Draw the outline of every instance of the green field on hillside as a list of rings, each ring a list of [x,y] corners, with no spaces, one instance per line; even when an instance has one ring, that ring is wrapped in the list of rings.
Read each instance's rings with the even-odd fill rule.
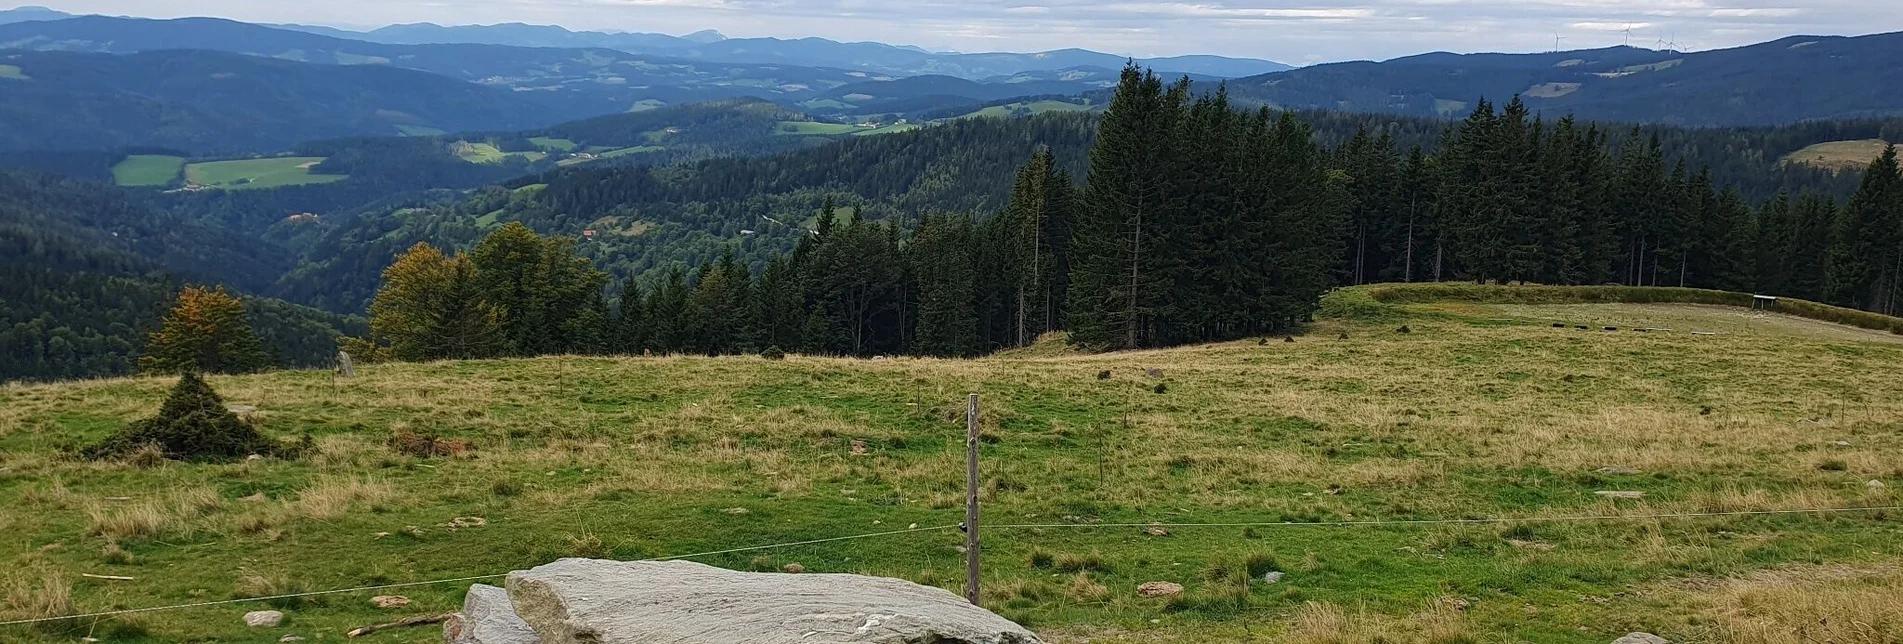
[[[164,186],[170,184],[179,178],[185,161],[183,157],[163,155],[130,155],[114,166],[112,170],[116,185],[134,187]]]
[[[568,152],[576,150],[578,146],[574,141],[562,138],[542,137],[531,137],[530,142],[546,151],[555,152]]]
[[[13,65],[0,65],[0,79],[21,80],[30,80],[30,77],[26,75],[20,67]]]
[[[903,132],[918,129],[919,125],[906,123],[908,124],[895,124],[887,125],[871,128],[862,128],[852,133],[853,136],[868,136]]]
[[[1889,144],[1881,139],[1834,141],[1808,146],[1786,156],[1784,162],[1810,165],[1833,170],[1862,170],[1879,157]]]
[[[858,126],[851,124],[802,121],[782,121],[775,129],[775,134],[784,135],[818,135],[825,136],[845,134],[849,134],[859,130]]]
[[[656,146],[649,145],[645,146],[637,146],[615,149],[603,152],[597,155],[598,158],[613,158],[635,154],[664,151],[666,148],[662,146]]]
[[[546,157],[547,153],[538,151],[528,152],[504,152],[492,143],[456,142],[456,155],[465,161],[472,163],[499,163],[511,156],[523,158],[531,162],[538,161]]]
[[[987,117],[1006,117],[1024,115],[1032,115],[1051,112],[1087,111],[1092,106],[1056,100],[1038,100],[1040,101],[1020,102],[986,107],[965,115],[960,118]]]
[[[347,175],[312,174],[311,168],[325,159],[321,157],[276,157],[270,158],[191,163],[185,166],[185,179],[191,184],[230,189],[257,189],[341,181]]]
[[[443,130],[436,128],[424,126],[399,124],[395,126],[402,136],[436,136],[447,133]]]
[[[0,619],[493,574],[571,556],[635,559],[903,529],[919,532],[700,558],[725,568],[881,574],[960,591],[964,480],[964,394],[977,391],[983,402],[984,604],[1057,642],[1521,642],[1603,644],[1630,631],[1652,631],[1676,642],[1894,642],[1903,637],[1903,550],[1897,512],[1749,513],[1900,505],[1903,440],[1903,347],[1894,335],[1715,305],[1373,300],[1356,288],[1334,294],[1321,321],[1305,336],[1087,356],[1053,344],[978,360],[703,357],[566,357],[359,366],[360,377],[333,382],[326,370],[211,378],[227,403],[257,406],[252,421],[276,438],[314,437],[317,455],[222,464],[84,463],[61,452],[154,412],[172,379],[144,378],[0,387],[0,549]],[[285,635],[336,640],[352,627],[456,609],[467,582],[272,602],[289,617],[278,629],[246,630],[239,616],[262,605],[224,605],[71,624],[70,630],[0,629],[0,637],[148,641],[274,641]],[[423,459],[396,449],[403,431],[470,441],[462,455]],[[376,633],[377,641],[441,642],[438,627]],[[1135,587],[1151,580],[1184,584],[1181,598],[1139,598]],[[376,610],[368,597],[396,593],[416,601],[404,610]]]

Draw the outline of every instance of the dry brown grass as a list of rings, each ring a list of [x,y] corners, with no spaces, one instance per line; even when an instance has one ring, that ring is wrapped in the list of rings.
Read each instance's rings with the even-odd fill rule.
[[[1771,570],[1718,581],[1681,582],[1681,587],[1667,592],[1673,600],[1693,606],[1709,625],[1691,628],[1697,639],[1742,644],[1892,644],[1903,640],[1903,566],[1879,564],[1856,566],[1812,566]]]
[[[78,614],[73,602],[71,582],[63,572],[47,567],[35,566],[9,571],[4,577],[0,599],[0,619],[43,619]],[[77,625],[68,621],[57,620],[40,623],[36,629],[46,632],[61,632]]]
[[[362,478],[351,476],[325,476],[298,493],[297,500],[288,507],[294,515],[302,518],[322,520],[340,517],[356,509],[371,510],[396,500],[398,495],[394,488],[387,482],[367,477]]]
[[[222,510],[225,504],[215,489],[201,485],[186,485],[171,490],[156,498],[115,501],[87,501],[86,511],[89,521],[89,533],[113,540],[148,539],[170,534],[187,534],[195,529],[194,520]]]

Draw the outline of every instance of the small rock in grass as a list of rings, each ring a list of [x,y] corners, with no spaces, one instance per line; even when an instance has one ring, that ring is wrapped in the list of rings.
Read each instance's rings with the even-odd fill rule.
[[[278,626],[284,618],[284,613],[273,610],[247,612],[242,619],[248,627],[261,628],[270,628]]]
[[[796,574],[805,572],[805,568],[799,562],[785,564],[782,569],[784,573]]]
[[[1851,443],[1843,440],[1833,441],[1833,445],[1839,447],[1850,447]]]
[[[296,642],[303,641],[305,638],[295,635],[288,634],[277,640],[282,643]]]
[[[1440,604],[1445,605],[1459,611],[1466,611],[1470,609],[1472,605],[1471,601],[1467,599],[1458,597],[1441,597],[1436,601]]]
[[[1145,529],[1144,533],[1150,536],[1167,536],[1171,534],[1171,532],[1165,528],[1159,525],[1152,525]]]
[[[1653,634],[1641,632],[1633,632],[1613,641],[1612,644],[1670,644],[1670,641]]]
[[[869,449],[869,445],[865,440],[857,439],[852,439],[850,447],[850,452],[854,455],[864,455],[868,453]]]
[[[1261,580],[1266,584],[1274,584],[1279,582],[1284,577],[1284,573],[1279,571],[1272,571],[1264,573]]]
[[[374,538],[380,539],[386,537],[390,536],[392,534],[389,532],[378,532],[374,534]]]
[[[1137,592],[1140,597],[1171,597],[1180,595],[1184,592],[1184,588],[1181,584],[1160,581],[1144,582],[1138,586]]]
[[[1882,489],[1887,486],[1882,481],[1873,479],[1867,482],[1866,486],[1870,489]]]
[[[1145,376],[1152,378],[1162,378],[1164,374],[1160,369],[1153,368],[1145,369]]]
[[[722,510],[725,513],[732,515],[740,515],[749,514],[749,509],[742,507],[733,507]]]
[[[1108,370],[1103,370],[1098,373],[1097,378],[1099,380],[1107,380],[1111,379],[1112,375],[1112,371]]]
[[[1506,539],[1507,543],[1517,548],[1528,550],[1545,552],[1554,550],[1556,546],[1550,543],[1512,539]]]
[[[1643,499],[1645,495],[1643,491],[1596,491],[1595,495],[1603,498],[1616,499]]]
[[[486,526],[487,520],[482,517],[469,516],[467,517],[456,517],[443,526],[453,531],[462,528],[477,527]]]
[[[263,492],[259,492],[252,495],[240,498],[240,501],[252,503],[264,502],[269,499]]]
[[[371,598],[371,603],[376,607],[380,609],[388,609],[404,607],[410,605],[411,601],[408,597],[402,596],[376,596]]]

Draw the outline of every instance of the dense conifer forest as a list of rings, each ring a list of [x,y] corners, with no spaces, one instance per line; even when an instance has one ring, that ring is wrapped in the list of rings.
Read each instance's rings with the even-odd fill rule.
[[[1329,287],[1383,281],[1668,285],[1766,292],[1893,313],[1903,258],[1903,186],[1893,150],[1872,164],[1844,206],[1826,194],[1781,192],[1756,207],[1739,186],[1715,182],[1712,170],[1672,159],[1658,133],[1533,116],[1517,98],[1500,107],[1482,101],[1467,119],[1441,132],[1432,152],[1363,126],[1333,149],[1296,113],[1234,109],[1223,92],[1197,96],[1188,85],[1129,68],[1104,116],[1018,120],[1015,140],[1062,141],[1093,125],[1081,188],[1055,146],[1041,146],[1007,181],[1010,191],[988,217],[960,214],[988,206],[987,196],[969,193],[958,207],[929,208],[914,200],[937,189],[906,178],[903,162],[940,163],[945,155],[987,155],[1004,146],[951,145],[870,168],[874,178],[848,172],[863,146],[827,148],[829,163],[795,163],[796,154],[752,175],[724,168],[760,168],[762,161],[714,161],[674,170],[622,169],[574,173],[509,191],[497,188],[475,210],[540,213],[559,230],[564,218],[591,222],[634,205],[786,191],[787,186],[840,185],[886,212],[875,219],[860,205],[840,207],[826,189],[806,193],[821,202],[811,222],[790,222],[792,246],[731,245],[691,270],[672,262],[646,279],[623,279],[611,295],[590,287],[611,282],[563,238],[540,239],[515,223],[483,237],[466,256],[419,244],[383,274],[383,289],[370,308],[382,341],[396,340],[386,320],[463,320],[448,326],[473,339],[444,343],[397,341],[399,358],[575,352],[779,353],[966,355],[1027,344],[1047,331],[1069,331],[1071,342],[1097,349],[1155,347],[1298,331]],[[555,331],[530,340],[519,331],[522,314]],[[417,313],[433,300],[455,309],[435,316]],[[759,269],[737,255],[766,253]],[[525,250],[498,254],[498,244]],[[998,167],[988,158],[970,167]]]

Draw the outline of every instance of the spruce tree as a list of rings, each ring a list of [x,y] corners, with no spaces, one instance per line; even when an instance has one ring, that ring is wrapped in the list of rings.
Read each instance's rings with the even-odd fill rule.
[[[1161,79],[1131,63],[1124,68],[1118,86],[1100,122],[1096,144],[1091,148],[1085,205],[1074,234],[1069,314],[1075,343],[1102,348],[1134,348],[1148,345],[1155,310],[1162,295],[1154,270],[1157,259],[1153,246],[1160,215],[1168,198],[1164,181],[1172,162],[1164,139],[1171,133],[1187,90],[1165,92]]]
[[[969,218],[960,216],[925,215],[907,250],[908,260],[917,276],[919,298],[917,328],[912,348],[915,352],[930,356],[957,357],[970,355],[978,350],[977,311],[973,250],[976,239],[973,225]]]
[[[1889,314],[1903,310],[1898,297],[1903,291],[1903,241],[1903,177],[1899,172],[1896,150],[1893,144],[1866,169],[1860,186],[1840,213],[1830,256],[1829,289],[1833,303]]]

